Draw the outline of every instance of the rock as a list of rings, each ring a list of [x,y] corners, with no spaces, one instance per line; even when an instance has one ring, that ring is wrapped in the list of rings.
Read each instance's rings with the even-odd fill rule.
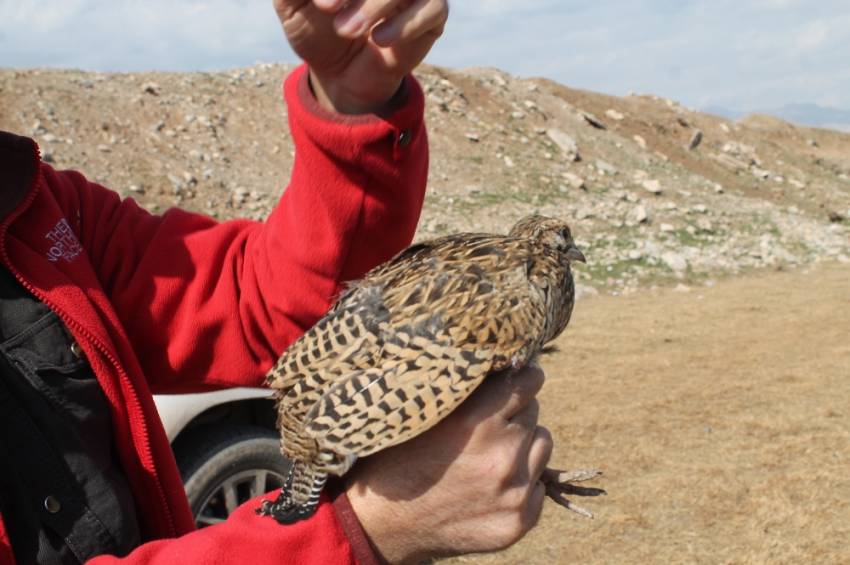
[[[695,150],[701,143],[703,139],[703,134],[701,130],[696,130],[692,136],[688,144],[688,150]]]
[[[683,293],[688,293],[691,291],[690,287],[684,284],[680,283],[673,289],[674,292]]]
[[[681,273],[687,269],[688,263],[686,259],[683,255],[670,251],[666,251],[661,256],[661,260],[672,270],[676,273]]]
[[[627,225],[633,226],[648,222],[649,216],[646,208],[642,205],[638,205],[631,209],[628,213],[625,220]]]
[[[690,208],[690,212],[694,214],[705,214],[709,211],[708,210],[706,206],[702,204],[699,204],[695,205]]]
[[[47,150],[42,150],[41,153],[41,158],[43,162],[48,163],[54,163],[55,161],[54,156],[52,152]]]
[[[772,173],[769,171],[754,166],[751,170],[752,174],[757,178],[761,180],[767,180],[771,177]]]
[[[803,190],[807,187],[805,183],[795,179],[789,179],[788,182],[790,184],[796,188]]]
[[[594,217],[594,213],[590,208],[584,207],[576,211],[576,220],[583,220]]]
[[[720,126],[719,126],[722,131],[726,133],[730,133],[730,127],[725,123],[721,123]]]
[[[608,109],[605,113],[606,116],[616,121],[621,121],[623,120],[625,116],[620,112],[616,110],[612,109]]]
[[[633,249],[628,252],[628,258],[633,261],[641,260],[644,256],[644,252],[640,250],[637,249]]]
[[[573,173],[569,172],[562,173],[562,178],[567,182],[570,187],[575,189],[586,190],[586,185],[584,179]]]
[[[707,217],[702,217],[697,220],[696,225],[699,230],[706,233],[714,233],[714,227],[712,223]]]
[[[655,195],[660,195],[662,192],[661,185],[659,181],[654,179],[650,179],[642,181],[641,185],[646,191]]]
[[[245,203],[247,199],[251,192],[245,188],[241,187],[237,187],[232,193],[231,200],[233,204],[239,206]]]
[[[647,143],[645,139],[641,136],[639,135],[635,135],[634,134],[633,139],[643,150],[647,149]]]
[[[111,147],[107,145],[103,144],[101,144],[97,146],[97,150],[104,153],[108,153],[111,152]]]
[[[513,168],[515,165],[514,161],[509,156],[505,155],[503,159],[505,166],[509,168]]]
[[[142,85],[142,93],[147,94],[154,96],[159,96],[160,91],[160,87],[157,83],[153,82],[147,82]]]
[[[51,133],[47,133],[42,136],[41,140],[47,143],[56,143],[60,141],[60,139],[55,135]]]
[[[600,121],[597,117],[592,114],[588,112],[580,112],[579,116],[587,123],[591,126],[597,129],[603,130],[607,129],[603,122]]]
[[[476,142],[476,143],[480,141],[480,137],[478,133],[472,132],[468,132],[464,135],[469,141]]]
[[[710,156],[722,165],[730,169],[737,173],[738,172],[746,171],[749,167],[749,163],[745,162],[726,153],[720,154],[713,154]]]
[[[662,223],[660,226],[660,231],[663,233],[670,233],[674,231],[676,231],[675,230],[674,226],[668,223]]]
[[[819,146],[818,142],[814,139],[808,139],[807,141],[807,145],[814,148],[820,147]]]
[[[828,214],[828,218],[830,222],[835,223],[840,223],[845,220],[845,216],[837,211],[829,211]]]
[[[598,171],[604,175],[609,175],[613,176],[619,173],[618,169],[612,165],[600,159],[596,159],[595,165]]]
[[[571,136],[559,129],[547,129],[546,134],[561,150],[567,157],[574,161],[579,161],[580,157],[577,143]]]
[[[168,173],[167,177],[172,186],[172,190],[173,194],[178,195],[182,193],[185,188],[185,186],[182,180],[174,174]]]
[[[739,142],[731,141],[723,144],[722,151],[725,153],[739,156],[743,156],[753,158],[755,155],[755,147]]]
[[[133,184],[128,187],[128,191],[134,193],[140,194],[144,194],[145,192],[144,188],[142,186],[135,184]]]

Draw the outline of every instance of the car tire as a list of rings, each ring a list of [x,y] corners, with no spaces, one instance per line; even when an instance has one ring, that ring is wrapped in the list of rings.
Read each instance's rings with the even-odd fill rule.
[[[197,527],[201,528],[224,521],[235,508],[252,498],[282,487],[290,465],[280,452],[279,436],[271,430],[254,426],[210,425],[188,431],[174,446],[175,454],[189,502]]]

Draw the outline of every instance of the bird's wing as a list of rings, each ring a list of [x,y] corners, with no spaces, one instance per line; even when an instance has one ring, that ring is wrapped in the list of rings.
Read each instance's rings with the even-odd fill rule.
[[[379,285],[361,285],[348,290],[328,313],[288,348],[269,371],[266,378],[266,384],[276,390],[279,398],[304,393],[301,389],[307,387],[322,388],[324,384],[322,375],[330,369],[337,371],[347,369],[346,365],[357,367],[367,364],[374,352],[373,343],[380,324],[388,320],[389,314],[381,299],[381,289]]]
[[[433,290],[428,285],[429,276],[419,281],[423,288],[403,291],[394,300],[403,305],[412,294],[422,297],[421,308],[412,309],[407,316],[394,315],[381,324],[374,343],[380,350],[369,366],[354,370],[329,367],[328,371],[337,375],[334,383],[304,416],[302,431],[316,441],[318,450],[347,455],[365,456],[414,437],[435,425],[464,401],[490,372],[524,364],[540,343],[533,337],[541,334],[544,314],[540,301],[530,290],[524,267],[498,281],[482,282],[482,275],[475,270],[466,269],[438,285],[446,295],[459,299],[450,307],[434,310]]]
[[[384,355],[380,366],[352,372],[337,381],[312,408],[305,418],[303,431],[317,442],[319,450],[362,457],[407,440],[429,429],[458,406],[480,383],[492,367],[493,350],[473,351],[452,346],[449,336],[412,336],[400,330],[397,335],[388,336],[384,344]]]

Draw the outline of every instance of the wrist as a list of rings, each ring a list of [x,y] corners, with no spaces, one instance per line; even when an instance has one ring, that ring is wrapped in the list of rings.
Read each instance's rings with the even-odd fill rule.
[[[320,106],[332,112],[351,115],[377,113],[400,106],[403,101],[405,93],[405,79],[389,79],[385,81],[366,81],[355,90],[351,88],[341,81],[324,77],[310,69],[308,74],[309,84],[314,95]]]
[[[425,540],[427,533],[422,528],[422,524],[412,523],[408,518],[404,501],[390,501],[372,490],[368,485],[360,484],[355,481],[347,486],[346,494],[350,505],[370,543],[372,549],[382,563],[418,563],[434,556],[426,548]]]

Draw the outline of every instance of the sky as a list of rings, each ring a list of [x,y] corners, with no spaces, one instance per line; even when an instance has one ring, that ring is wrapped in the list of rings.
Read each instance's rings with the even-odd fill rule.
[[[850,109],[850,1],[846,0],[535,0],[453,0],[447,30],[426,61],[455,68],[478,66],[496,67],[522,77],[547,77],[569,86],[620,95],[631,92],[660,94],[699,109],[716,106],[739,110],[765,110],[801,102]],[[269,0],[0,0],[0,67],[66,67],[110,71],[159,70],[214,70],[248,65],[257,62],[296,62],[295,56],[287,46]]]

